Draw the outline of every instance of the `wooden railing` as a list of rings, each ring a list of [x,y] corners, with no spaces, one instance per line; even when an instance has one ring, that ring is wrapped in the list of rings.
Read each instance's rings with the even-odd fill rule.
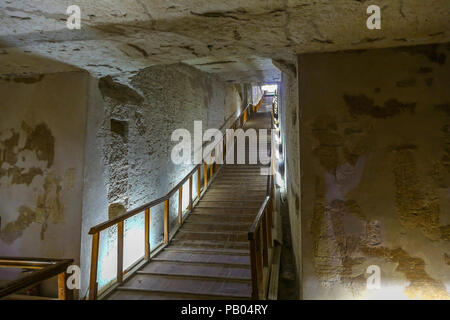
[[[225,134],[206,157],[202,159],[202,163],[197,165],[174,187],[164,196],[114,218],[99,224],[91,228],[89,232],[92,236],[91,265],[90,271],[89,294],[89,300],[97,299],[98,295],[98,265],[100,238],[100,232],[117,224],[117,267],[116,282],[115,286],[120,285],[124,280],[124,276],[131,268],[127,270],[123,270],[124,243],[124,221],[138,214],[143,213],[145,222],[144,229],[144,257],[132,265],[135,266],[142,262],[146,262],[150,260],[151,253],[150,246],[150,213],[152,208],[164,202],[164,212],[163,221],[164,239],[162,245],[156,247],[151,251],[156,251],[167,245],[172,237],[169,230],[170,204],[170,198],[176,193],[178,193],[178,225],[184,223],[182,203],[183,185],[189,180],[189,202],[186,214],[190,212],[206,190],[211,182],[213,177],[220,169],[217,165],[217,161],[212,162],[208,167],[208,163],[204,160],[216,156],[226,156],[226,149]],[[257,111],[262,102],[262,98],[256,106],[249,104],[240,114],[232,124],[230,128],[236,129],[243,126],[251,113]],[[197,196],[193,200],[193,176],[197,172],[197,183],[196,190]],[[218,155],[214,154],[218,146],[222,150]],[[202,189],[201,182],[202,166],[203,168],[203,187]]]
[[[251,275],[252,285],[252,299],[257,300],[262,299],[266,299],[271,266],[272,264],[272,250],[273,245],[272,238],[273,214],[273,197],[274,191],[273,184],[274,164],[275,158],[273,153],[271,150],[271,169],[267,178],[267,188],[266,197],[257,214],[248,232],[248,236],[250,253]],[[271,112],[272,128],[274,121],[273,112]],[[258,110],[259,106],[255,109]]]
[[[58,300],[64,300],[73,299],[72,291],[67,289],[66,282],[66,269],[73,263],[73,259],[56,259],[36,258],[14,257],[0,257],[0,268],[30,269],[35,271],[25,273],[24,275],[16,279],[0,284],[0,297],[6,297],[15,293],[21,290],[37,284],[43,281],[56,276],[58,277]],[[17,299],[24,299],[28,296],[18,296]],[[31,297],[35,299],[44,299],[44,297]]]

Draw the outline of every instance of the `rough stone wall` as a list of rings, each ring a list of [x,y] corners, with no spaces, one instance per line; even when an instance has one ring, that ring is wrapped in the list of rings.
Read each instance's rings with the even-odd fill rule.
[[[79,265],[83,169],[88,73],[71,67],[72,71],[56,73],[38,73],[0,74],[0,194],[0,256],[24,256],[58,258],[73,258]],[[44,294],[56,294],[56,285],[51,287],[44,285]]]
[[[283,176],[284,180],[286,197],[288,202],[289,213],[290,231],[288,226],[283,226],[284,232],[290,232],[292,241],[292,249],[295,254],[295,258],[297,278],[301,277],[301,231],[300,208],[301,201],[300,184],[300,161],[299,154],[300,150],[299,119],[298,96],[297,73],[297,66],[294,64],[289,64],[275,61],[275,65],[282,71],[281,76],[281,83],[279,91],[279,95],[280,99],[279,103],[281,119],[282,147],[282,151],[285,161],[284,165],[285,171]]]
[[[303,293],[305,299],[362,299],[366,298],[403,299],[450,299],[449,233],[450,227],[449,106],[450,94],[447,87],[450,82],[449,61],[450,46],[446,44],[417,47],[302,55],[298,57],[299,79],[299,100],[301,113],[301,153],[302,189],[301,216],[303,264]],[[367,267],[374,264],[381,268],[381,290],[366,289]]]
[[[182,64],[149,67],[127,79],[106,77],[92,83],[87,139],[86,163],[92,163],[95,169],[86,168],[86,180],[83,216],[83,238],[82,265],[83,273],[87,275],[90,262],[90,237],[87,233],[90,227],[109,218],[163,196],[174,186],[192,169],[193,165],[174,165],[170,158],[172,147],[179,142],[171,142],[171,134],[175,129],[184,128],[193,133],[194,120],[202,120],[203,130],[228,126],[239,113],[240,107],[248,102],[244,101],[243,88],[238,85],[225,83],[214,76],[203,73],[192,67]],[[107,261],[100,264],[100,285],[106,284],[115,274],[115,251],[117,230],[110,228],[101,239],[100,260]],[[163,239],[163,205],[151,209],[151,245],[153,246]],[[125,225],[125,251],[127,251],[127,237],[143,244],[142,229],[138,227],[144,217],[140,215],[133,221]],[[178,206],[177,193],[171,200],[171,225],[175,226]],[[82,283],[82,294],[86,294],[87,278]],[[182,201],[188,201],[186,190]],[[138,257],[141,252],[137,252],[130,259]]]

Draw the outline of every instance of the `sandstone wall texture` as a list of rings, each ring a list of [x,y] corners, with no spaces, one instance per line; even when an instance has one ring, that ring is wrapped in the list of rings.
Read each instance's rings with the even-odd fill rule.
[[[82,248],[81,259],[83,274],[89,274],[91,243],[90,245],[89,227],[163,196],[185,176],[195,165],[175,165],[171,160],[171,150],[178,142],[171,142],[171,134],[176,129],[185,128],[193,134],[195,120],[202,121],[203,131],[209,128],[224,128],[229,126],[246,104],[252,102],[252,86],[226,83],[215,76],[207,74],[184,64],[148,67],[129,78],[117,78],[105,77],[98,80],[92,80],[87,130],[85,189],[83,207]],[[99,284],[101,288],[115,277],[116,245],[117,230],[113,227],[101,233]],[[125,267],[130,265],[143,254],[143,215],[139,215],[125,223]],[[163,205],[151,209],[151,247],[156,245],[163,239]],[[171,200],[171,212],[170,219],[172,228],[176,225],[178,199],[177,193]],[[87,277],[82,284],[82,296],[87,292]],[[188,191],[183,195],[183,202],[188,203]],[[194,184],[198,177],[194,176]]]
[[[301,223],[302,236],[303,296],[307,299],[363,299],[367,298],[398,299],[450,299],[450,236],[450,192],[449,133],[450,123],[448,82],[450,84],[450,46],[446,44],[402,48],[320,54],[307,54],[298,56],[301,148],[300,152],[302,180]],[[367,269],[372,264],[381,268],[381,290],[366,289]]]
[[[296,54],[317,52],[389,47],[445,42],[449,40],[448,15],[448,0],[379,0],[375,3],[359,0],[320,1],[300,0],[292,1],[262,0],[211,0],[153,1],[131,0],[114,1],[106,0],[78,0],[73,3],[68,0],[23,0],[19,1],[1,1],[2,23],[0,27],[0,48],[8,55],[15,47],[81,67],[96,75],[115,75],[138,70],[152,65],[165,64],[211,56],[231,58],[237,56],[247,57],[252,55],[294,61]],[[83,13],[81,29],[74,32],[66,28],[67,6],[77,4]],[[370,4],[375,4],[382,8],[382,28],[374,32],[366,27],[367,9]],[[223,64],[218,67],[224,71],[235,72],[234,65]],[[250,63],[249,67],[255,68],[255,64]]]
[[[24,256],[56,258],[73,258],[79,265],[82,192],[87,95],[88,73],[74,68],[58,73],[7,73],[0,74],[0,171],[0,256]],[[48,283],[43,286],[44,294],[56,294],[56,283],[52,286]]]
[[[287,226],[283,226],[283,230],[291,233],[292,245],[292,250],[296,253],[295,257],[296,261],[297,275],[301,276],[301,255],[302,257],[300,207],[301,203],[300,182],[300,160],[299,153],[300,147],[299,142],[300,138],[299,129],[299,119],[297,73],[297,68],[296,64],[290,64],[275,62],[275,64],[282,72],[281,77],[282,81],[279,87],[279,95],[280,99],[279,103],[282,140],[282,150],[280,150],[285,160],[283,173],[283,167],[278,169],[284,180],[286,197],[288,202],[289,212],[290,231]]]

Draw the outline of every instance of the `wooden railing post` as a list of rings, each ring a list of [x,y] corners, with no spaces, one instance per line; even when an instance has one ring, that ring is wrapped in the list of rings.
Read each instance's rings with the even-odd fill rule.
[[[197,186],[197,194],[198,198],[200,198],[201,190],[201,168],[199,165],[198,169],[198,173]]]
[[[72,290],[69,290],[66,285],[67,277],[67,276],[66,272],[62,272],[58,274],[58,300],[71,300],[73,299],[72,294]]]
[[[255,239],[251,239],[249,240],[250,250],[250,260],[251,270],[252,290],[252,299],[254,300],[258,300],[259,298],[258,280],[257,259],[256,254],[257,256]]]
[[[164,203],[164,242],[166,245],[169,241],[169,199],[166,199]]]
[[[145,255],[145,260],[149,261],[150,257],[150,221],[151,223],[150,216],[150,208],[146,208],[145,211]]]
[[[208,177],[207,177],[208,175],[207,164],[205,161],[204,166],[204,188],[206,191]]]
[[[226,133],[223,140],[223,155],[222,153],[223,159],[223,164],[226,164]]]
[[[182,222],[182,202],[183,198],[182,197],[183,191],[183,187],[182,185],[179,189],[178,196],[178,222],[181,226]]]
[[[97,297],[97,277],[98,265],[99,243],[99,234],[98,232],[94,234],[93,235],[92,239],[91,260],[90,278],[89,295],[89,299],[94,301]]]
[[[268,240],[267,223],[267,219],[266,214],[267,216],[267,210],[266,212],[262,218],[262,224],[261,222],[262,228],[262,244],[263,244],[262,248],[263,262],[263,266],[266,267],[268,266]]]
[[[191,212],[193,208],[193,202],[192,198],[193,194],[193,177],[192,174],[189,178],[189,203],[188,207]]]
[[[123,253],[124,233],[124,221],[122,221],[118,223],[118,236],[117,257],[117,282],[122,284],[123,280]]]
[[[211,181],[212,178],[213,176],[213,170],[214,164],[212,160],[212,155],[210,155],[210,176],[209,176]]]
[[[268,242],[270,247],[273,247],[272,238],[272,234],[273,216],[273,212],[272,207],[273,203],[273,199],[271,198],[268,204],[267,213],[267,217],[266,222],[267,220],[267,226]]]
[[[261,293],[264,291],[263,274],[263,265],[261,239],[261,227],[259,227],[255,232],[256,255],[256,267],[257,273],[256,271],[257,276],[258,286],[258,296],[261,297]]]

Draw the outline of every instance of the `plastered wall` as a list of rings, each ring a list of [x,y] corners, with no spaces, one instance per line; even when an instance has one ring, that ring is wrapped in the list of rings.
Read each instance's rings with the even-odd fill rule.
[[[301,200],[301,221],[302,241],[301,261],[303,268],[302,290],[304,299],[450,299],[450,214],[449,119],[450,48],[448,44],[415,47],[319,54],[305,54],[298,57],[298,74],[300,118]],[[369,290],[366,285],[367,269],[372,264],[381,269],[381,288]]]
[[[0,234],[0,256],[23,256],[55,258],[73,258],[79,265],[82,198],[82,188],[87,97],[88,74],[74,68],[62,72],[54,73],[16,74],[1,74],[0,81],[0,214],[1,219]],[[45,294],[54,294],[57,287],[50,284],[43,287]]]

